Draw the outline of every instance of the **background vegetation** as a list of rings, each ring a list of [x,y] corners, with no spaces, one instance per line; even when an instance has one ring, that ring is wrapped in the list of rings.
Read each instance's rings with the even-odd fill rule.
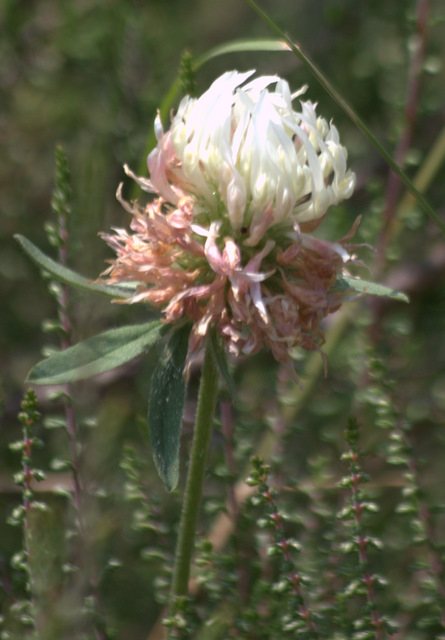
[[[360,250],[372,277],[409,293],[410,305],[360,300],[328,327],[329,372],[323,378],[319,360],[301,357],[303,390],[285,385],[268,353],[232,364],[238,393],[233,410],[221,404],[221,422],[213,438],[201,533],[222,546],[216,555],[203,544],[198,575],[203,590],[186,616],[196,638],[385,637],[393,621],[398,626],[393,637],[408,640],[432,640],[445,635],[444,528],[444,460],[445,360],[444,323],[445,241],[433,223],[391,182],[384,162],[291,53],[249,53],[220,56],[196,74],[199,92],[228,68],[280,74],[295,88],[308,82],[308,96],[319,103],[320,113],[335,119],[359,182],[353,199],[330,213],[319,232],[326,237],[342,236],[360,214],[359,241],[377,249]],[[66,432],[66,408],[53,389],[37,389],[43,418],[34,427],[44,446],[33,448],[33,465],[47,474],[32,496],[22,495],[12,476],[21,468],[20,452],[8,446],[21,438],[20,408],[27,373],[46,349],[59,345],[59,332],[47,332],[58,308],[46,282],[11,238],[18,231],[55,256],[44,227],[57,221],[51,210],[55,146],[61,142],[69,159],[72,193],[68,260],[71,267],[93,279],[103,270],[108,251],[96,233],[128,222],[114,196],[125,161],[137,171],[142,163],[158,106],[175,78],[184,49],[198,55],[231,39],[274,36],[246,3],[237,1],[193,0],[22,2],[5,0],[0,6],[0,111],[2,150],[0,160],[1,388],[2,400],[0,508],[3,638],[31,637],[35,621],[44,640],[88,638],[150,639],[162,609],[182,493],[167,494],[154,473],[145,423],[148,379],[158,354],[77,386],[73,393],[80,451],[82,525],[72,489],[72,440]],[[271,17],[303,46],[389,150],[403,160],[411,177],[426,171],[428,199],[444,220],[445,185],[443,163],[445,26],[442,0],[421,1],[283,0],[261,4]],[[148,319],[145,308],[118,309],[106,300],[72,291],[68,308],[74,342],[118,324]],[[233,483],[251,474],[261,493],[255,504],[236,505]],[[48,506],[27,521],[17,512],[18,527],[7,522],[14,508],[30,498]],[[192,377],[185,417],[184,461],[190,440],[196,382]],[[236,532],[226,540],[220,519],[227,500]],[[297,555],[282,556],[283,539],[295,538],[303,550]],[[257,452],[272,466],[267,480],[259,462],[253,473],[248,459]],[[310,610],[318,631],[304,622],[303,605]],[[417,51],[420,67],[418,92],[412,74]],[[24,545],[22,530],[31,560],[16,555]],[[424,29],[415,20],[423,9],[428,17]],[[276,487],[277,497],[268,502],[266,485]],[[294,575],[302,576],[301,592],[295,589]],[[362,536],[372,540],[360,556]],[[32,597],[25,587],[28,573],[32,578]],[[205,628],[201,619],[224,621]],[[354,447],[367,453],[358,461]],[[371,480],[361,485],[363,469]]]

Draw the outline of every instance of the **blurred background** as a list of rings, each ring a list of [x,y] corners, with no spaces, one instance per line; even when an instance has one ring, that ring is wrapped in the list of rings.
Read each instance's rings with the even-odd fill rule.
[[[97,278],[111,256],[97,232],[128,224],[128,218],[115,199],[116,186],[124,180],[127,196],[132,189],[121,168],[125,162],[138,172],[143,162],[157,109],[175,79],[184,50],[196,56],[230,40],[275,37],[246,2],[210,0],[79,0],[53,1],[3,0],[0,7],[0,292],[1,300],[0,329],[2,424],[0,439],[0,549],[5,567],[21,542],[19,531],[3,523],[19,497],[11,479],[21,462],[7,444],[21,436],[17,417],[28,371],[42,356],[43,349],[57,344],[57,337],[42,331],[42,323],[56,314],[55,304],[39,271],[12,239],[16,232],[24,235],[50,255],[55,255],[45,232],[45,224],[54,220],[50,205],[54,178],[54,153],[57,143],[64,147],[71,171],[72,215],[70,226],[70,267],[90,278]],[[310,473],[310,461],[337,466],[342,447],[342,432],[349,413],[357,402],[357,385],[368,348],[381,355],[396,390],[396,403],[412,426],[412,443],[420,458],[429,461],[421,473],[436,502],[443,500],[444,470],[445,351],[444,330],[445,240],[435,225],[401,191],[391,209],[397,219],[387,236],[383,231],[389,169],[363,136],[290,52],[229,54],[210,61],[196,73],[199,93],[226,69],[256,69],[261,74],[274,73],[286,78],[294,90],[308,83],[307,98],[319,103],[318,112],[336,123],[358,181],[354,198],[331,212],[319,232],[332,240],[346,232],[359,214],[363,219],[356,238],[384,253],[365,248],[360,255],[371,269],[363,277],[390,283],[410,294],[411,304],[363,302],[349,328],[330,357],[328,376],[317,385],[313,402],[288,432],[290,448],[280,454],[292,476]],[[392,154],[407,131],[411,134],[404,162],[410,176],[418,176],[445,126],[445,33],[443,0],[426,1],[427,25],[420,32],[415,20],[422,2],[391,0],[360,2],[353,0],[264,0],[260,6],[301,45]],[[93,538],[100,567],[115,557],[125,568],[104,583],[105,610],[120,639],[145,638],[160,611],[160,602],[148,604],[147,593],[154,589],[138,559],[145,540],[128,525],[130,509],[122,496],[125,474],[121,467],[124,446],[133,445],[147,462],[150,490],[160,505],[159,516],[174,524],[180,496],[165,496],[154,475],[144,421],[149,373],[156,361],[156,353],[114,374],[81,384],[75,398],[79,423],[94,419],[95,429],[83,431],[85,472],[91,492],[103,495],[92,507]],[[235,371],[239,392],[238,415],[243,428],[237,471],[241,472],[253,446],[248,436],[254,428],[266,429],[274,394],[277,367],[267,354],[260,354],[252,363],[242,362]],[[148,313],[142,308],[123,308],[88,294],[72,291],[70,311],[74,342],[121,323],[143,321]],[[46,445],[38,454],[38,463],[51,473],[58,471],[54,461],[67,455],[64,435],[55,429],[40,434]],[[427,170],[427,198],[444,221],[445,169],[440,162]],[[420,85],[409,122],[406,113],[410,60],[419,46],[425,48],[421,60]],[[63,528],[69,519],[62,498],[48,497],[60,519],[47,529]],[[367,436],[378,474],[381,470],[378,454],[385,438],[370,432]],[[53,412],[45,391],[38,390],[44,411]],[[382,511],[391,509],[393,493],[381,491],[388,496]],[[216,436],[214,456],[223,455]],[[191,434],[186,419],[185,438]],[[192,378],[191,399],[196,385]]]

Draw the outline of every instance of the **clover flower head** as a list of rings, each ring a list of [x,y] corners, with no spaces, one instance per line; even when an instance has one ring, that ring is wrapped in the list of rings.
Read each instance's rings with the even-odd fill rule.
[[[203,342],[212,325],[219,330],[229,351],[235,354],[255,353],[265,345],[295,376],[290,355],[292,348],[317,349],[324,339],[319,322],[341,305],[342,294],[331,289],[349,258],[349,236],[336,243],[318,240],[309,233],[319,225],[329,207],[351,196],[355,185],[355,176],[347,167],[347,151],[340,143],[337,129],[316,114],[316,104],[300,101],[301,111],[295,111],[291,103],[306,91],[306,87],[292,95],[287,82],[273,75],[250,79],[254,71],[223,73],[199,99],[185,96],[165,133],[158,115],[155,125],[158,144],[148,157],[149,181],[126,170],[144,190],[157,196],[146,206],[124,202],[119,189],[118,198],[132,215],[131,230],[116,229],[113,234],[101,234],[118,255],[104,275],[111,282],[138,282],[137,290],[128,302],[146,302],[161,308],[165,322],[175,323],[185,316],[193,323],[187,363]]]
[[[238,73],[234,71],[223,74],[199,99],[186,97],[182,101],[168,131],[164,133],[159,118],[157,122],[158,146],[149,156],[148,163],[152,183],[159,194],[175,204],[179,197],[175,187],[198,199],[202,207],[212,210],[223,204],[233,230],[260,223],[265,212],[272,206],[273,223],[279,223],[290,217],[300,223],[321,219],[330,205],[334,205],[351,195],[355,184],[355,176],[346,166],[347,152],[340,144],[337,129],[315,113],[315,105],[308,101],[301,103],[301,112],[293,111],[292,100],[305,93],[306,87],[292,95],[286,81],[274,76],[261,77],[244,84],[254,72]],[[267,90],[275,83],[275,91]]]

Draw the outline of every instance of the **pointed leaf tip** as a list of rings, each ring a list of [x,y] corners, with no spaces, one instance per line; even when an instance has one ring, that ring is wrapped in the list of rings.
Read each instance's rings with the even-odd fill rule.
[[[134,291],[134,284],[130,283],[123,285],[109,285],[93,282],[70,269],[60,264],[45,254],[29,240],[20,234],[16,234],[14,238],[20,245],[27,254],[40,268],[49,273],[58,280],[68,285],[95,293],[118,299],[127,299]]]
[[[126,326],[104,332],[77,344],[42,361],[33,368],[28,376],[28,382],[39,385],[54,385],[70,383],[96,375],[115,368],[138,356],[155,343],[169,327],[156,320],[147,323]]]
[[[352,290],[363,294],[384,297],[404,302],[409,303],[409,299],[407,295],[402,292],[393,289],[385,285],[370,282],[357,278],[346,276],[340,276],[333,287],[333,290]]]

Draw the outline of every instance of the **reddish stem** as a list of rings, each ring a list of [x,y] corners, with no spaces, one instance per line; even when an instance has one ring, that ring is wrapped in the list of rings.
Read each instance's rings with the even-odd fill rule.
[[[430,9],[430,0],[418,0],[415,32],[413,38],[412,54],[408,71],[407,91],[404,118],[405,125],[394,154],[394,158],[398,165],[403,167],[407,153],[410,147],[416,122],[420,94],[422,69],[426,46],[427,21]],[[380,275],[384,270],[386,258],[386,251],[390,232],[396,211],[396,207],[402,183],[397,175],[391,171],[388,178],[385,200],[385,206],[383,215],[384,225],[379,237],[377,245],[376,268],[376,275]]]

